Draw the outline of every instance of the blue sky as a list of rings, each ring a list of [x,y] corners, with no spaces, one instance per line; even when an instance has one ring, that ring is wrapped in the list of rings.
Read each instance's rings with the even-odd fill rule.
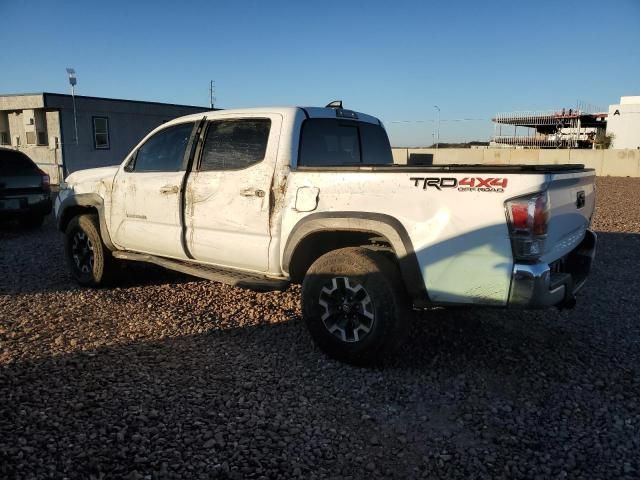
[[[0,93],[49,91],[68,92],[65,67],[73,66],[78,74],[77,94],[201,105],[208,105],[208,80],[216,80],[217,106],[224,108],[270,105],[323,105],[334,99],[343,99],[345,107],[373,114],[383,119],[395,146],[431,144],[436,104],[441,108],[440,141],[487,140],[493,131],[490,119],[495,112],[573,107],[577,99],[604,106],[617,102],[621,95],[640,95],[640,0],[580,1],[456,1],[436,2],[412,1],[214,1],[36,1],[0,0]]]

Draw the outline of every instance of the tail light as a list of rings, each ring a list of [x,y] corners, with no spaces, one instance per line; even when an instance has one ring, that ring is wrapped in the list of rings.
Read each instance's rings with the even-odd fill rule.
[[[50,188],[50,178],[48,174],[41,170],[39,170],[39,172],[41,176],[41,183],[42,187],[46,189]]]
[[[544,251],[544,246],[548,227],[549,213],[549,204],[547,191],[531,195],[508,200],[505,204],[513,253],[516,260],[533,261],[538,260]]]

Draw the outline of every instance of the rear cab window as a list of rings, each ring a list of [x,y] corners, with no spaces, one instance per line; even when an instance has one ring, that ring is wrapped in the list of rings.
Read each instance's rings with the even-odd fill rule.
[[[6,177],[7,176],[14,176],[29,175],[38,172],[39,170],[35,163],[27,156],[20,152],[6,149],[2,149],[0,152],[0,176]]]
[[[358,165],[388,165],[393,164],[391,149],[387,134],[381,126],[366,122],[342,119],[320,118],[309,118],[303,124],[301,133],[298,165],[320,167]]]

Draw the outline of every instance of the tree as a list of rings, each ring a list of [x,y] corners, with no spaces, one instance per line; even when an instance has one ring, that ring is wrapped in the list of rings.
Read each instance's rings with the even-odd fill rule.
[[[614,138],[614,133],[606,134],[606,130],[600,130],[597,134],[594,140],[594,144],[596,149],[608,149],[610,148]]]

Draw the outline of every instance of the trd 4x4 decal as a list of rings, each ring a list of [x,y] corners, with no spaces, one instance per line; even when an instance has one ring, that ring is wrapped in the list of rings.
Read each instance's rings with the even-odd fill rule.
[[[508,179],[504,178],[494,178],[466,177],[460,180],[452,177],[410,177],[410,180],[414,182],[414,186],[423,189],[433,188],[440,190],[447,188],[456,188],[461,192],[495,192],[502,193],[507,187]]]

